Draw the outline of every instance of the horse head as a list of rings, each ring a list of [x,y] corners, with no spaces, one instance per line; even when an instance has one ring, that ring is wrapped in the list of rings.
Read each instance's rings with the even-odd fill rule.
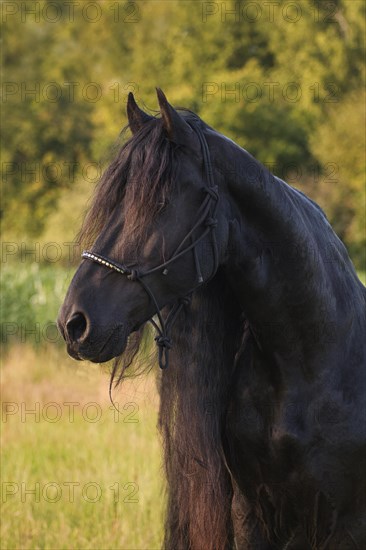
[[[160,321],[158,345],[170,347],[168,330],[159,312],[165,306],[177,307],[190,297],[193,291],[213,277],[224,256],[228,237],[228,223],[219,202],[223,200],[213,179],[211,159],[202,129],[206,125],[195,115],[187,111],[178,112],[168,102],[163,92],[157,90],[161,116],[157,118],[147,114],[138,107],[131,92],[128,99],[127,111],[132,137],[121,149],[99,183],[91,209],[82,230],[82,235],[87,235],[92,245],[91,250],[83,253],[83,259],[71,283],[58,318],[60,330],[67,343],[70,355],[77,359],[86,359],[96,362],[103,362],[122,354],[129,336],[157,313]]]

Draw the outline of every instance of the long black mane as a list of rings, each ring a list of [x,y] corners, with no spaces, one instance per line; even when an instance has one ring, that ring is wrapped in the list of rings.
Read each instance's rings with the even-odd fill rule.
[[[194,540],[197,548],[213,549],[230,547],[232,533],[231,522],[231,503],[233,495],[232,483],[224,456],[223,444],[231,378],[235,365],[235,356],[243,344],[246,325],[233,294],[220,270],[211,282],[194,294],[191,306],[177,321],[172,333],[171,367],[163,373],[161,381],[161,401],[159,424],[164,440],[165,462],[169,491],[168,514],[166,520],[166,548],[189,548],[189,541]]]

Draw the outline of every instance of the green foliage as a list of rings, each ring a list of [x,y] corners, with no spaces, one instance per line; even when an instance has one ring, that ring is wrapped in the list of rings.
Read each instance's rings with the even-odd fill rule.
[[[332,2],[260,2],[240,1],[216,2],[168,1],[108,2],[96,0],[87,12],[82,2],[18,1],[16,14],[7,16],[4,28],[4,80],[3,155],[4,183],[3,214],[7,235],[16,236],[62,233],[64,224],[57,229],[56,209],[59,221],[80,218],[82,210],[81,188],[87,200],[95,180],[90,174],[106,156],[126,120],[124,106],[128,91],[132,90],[145,108],[156,109],[155,86],[163,87],[172,103],[194,109],[213,126],[237,141],[263,162],[271,164],[276,175],[286,175],[286,166],[296,164],[297,182],[291,181],[320,202],[359,264],[363,245],[360,179],[365,141],[362,131],[361,102],[365,68],[363,45],[365,26],[365,6],[362,0],[339,0]],[[336,187],[326,176],[320,186],[317,174],[327,174],[330,161],[338,164],[339,176]],[[39,12],[39,19],[29,14],[33,7]],[[28,92],[37,85],[40,91],[34,94]],[[32,173],[32,163],[39,167]]]
[[[30,265],[12,263],[2,266],[2,304],[0,313],[1,339],[3,346],[12,342],[19,342],[37,344],[48,342],[60,342],[61,338],[56,329],[55,323],[59,308],[70,280],[70,272],[65,269],[52,267],[42,266],[37,262]]]
[[[340,105],[334,105],[330,108],[325,122],[320,126],[310,141],[313,153],[322,167],[333,169],[332,177],[320,179],[316,194],[318,201],[326,205],[327,212],[333,223],[334,228],[340,237],[349,247],[354,256],[365,261],[366,240],[365,215],[365,110],[366,98],[365,91],[362,89],[351,92]]]

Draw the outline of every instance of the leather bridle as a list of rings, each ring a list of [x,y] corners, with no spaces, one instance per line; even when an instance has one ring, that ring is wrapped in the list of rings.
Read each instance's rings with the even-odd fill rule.
[[[170,259],[149,270],[139,270],[130,268],[95,252],[83,251],[82,259],[90,260],[126,276],[129,280],[139,282],[143,287],[154,304],[160,326],[152,317],[150,321],[158,333],[155,339],[159,349],[159,365],[161,369],[168,368],[168,352],[172,345],[170,337],[171,328],[183,307],[189,305],[193,290],[183,298],[178,299],[169,312],[165,320],[162,317],[158,303],[152,291],[143,279],[147,276],[160,270],[165,277],[168,273],[168,266],[192,249],[196,268],[198,286],[204,282],[200,266],[196,245],[210,233],[213,247],[213,269],[211,275],[207,278],[206,282],[214,276],[218,267],[218,250],[215,229],[217,225],[216,215],[218,204],[218,188],[214,182],[212,166],[208,144],[201,128],[185,117],[186,122],[192,127],[199,139],[203,156],[203,161],[207,179],[207,184],[203,189],[206,195],[198,211],[198,219],[193,227],[182,240]],[[194,233],[202,224],[205,228],[200,236],[194,239]],[[191,243],[183,247],[191,239]]]

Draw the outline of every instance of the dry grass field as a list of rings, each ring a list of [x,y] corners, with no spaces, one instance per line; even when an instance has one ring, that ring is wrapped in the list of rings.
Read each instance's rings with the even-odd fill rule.
[[[108,375],[97,366],[76,362],[68,359],[64,351],[50,344],[36,349],[28,345],[14,345],[4,354],[2,370],[1,474],[2,480],[1,549],[157,549],[161,547],[164,500],[164,487],[161,463],[161,446],[156,427],[158,400],[154,379],[152,375],[128,382],[113,396],[120,413],[111,406],[108,395]]]

